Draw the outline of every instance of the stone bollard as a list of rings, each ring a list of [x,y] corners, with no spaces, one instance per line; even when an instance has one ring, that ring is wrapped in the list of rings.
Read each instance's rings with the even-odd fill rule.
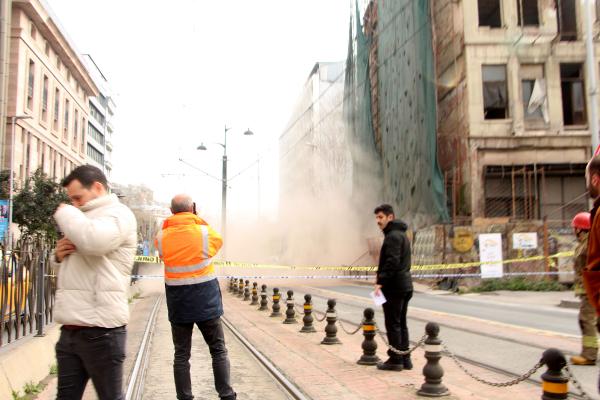
[[[381,359],[376,355],[377,347],[377,343],[375,340],[377,330],[374,318],[374,310],[371,308],[366,308],[363,313],[364,317],[362,324],[364,340],[362,343],[363,354],[357,362],[357,364],[364,365],[376,365]]]
[[[280,311],[280,303],[279,305],[280,297],[279,291],[278,287],[273,289],[272,302],[273,300],[272,308],[272,312],[270,316],[271,317],[278,317],[282,315]]]
[[[326,314],[327,326],[325,327],[326,337],[322,340],[321,344],[327,345],[340,344],[342,343],[337,337],[337,325],[336,327],[337,319],[337,314],[335,308],[336,304],[336,300],[330,298],[327,303],[328,307]]]
[[[267,296],[268,298],[267,290],[267,286],[268,285],[264,284],[261,287],[261,297],[260,306],[258,310],[261,311],[268,311],[268,303]]]
[[[543,363],[548,367],[547,371],[542,374],[542,387],[543,393],[541,399],[545,400],[568,399],[568,386],[569,378],[563,375],[562,371],[566,364],[566,360],[562,352],[556,349],[548,349],[543,353],[541,361]]]
[[[287,294],[286,304],[287,308],[286,313],[286,319],[282,322],[285,324],[294,324],[298,322],[296,319],[295,315],[295,311],[294,307],[295,307],[293,296],[293,291],[288,289]]]
[[[235,278],[233,280],[232,294],[237,295],[238,293],[238,280],[239,279]]]
[[[242,278],[239,278],[238,282],[238,286],[237,297],[239,298],[243,298],[244,294],[244,282]]]
[[[428,336],[425,342],[425,356],[427,362],[423,369],[423,374],[425,378],[425,382],[417,393],[419,396],[430,397],[440,397],[449,395],[449,391],[442,383],[442,378],[444,374],[443,367],[438,363],[441,358],[442,346],[442,341],[438,338],[439,330],[439,325],[430,321],[426,326],[426,333]]]
[[[303,326],[299,332],[306,333],[312,333],[317,332],[313,325],[314,319],[312,315],[312,296],[309,294],[305,294],[304,297],[305,301],[304,306]]]
[[[231,293],[233,289],[232,284],[233,286],[233,279],[235,278],[231,277],[230,276],[228,288],[228,292]]]
[[[253,282],[252,295],[252,300],[250,304],[251,305],[258,305],[258,293],[257,288],[258,284],[257,282]]]
[[[245,281],[244,294],[243,301],[250,301],[250,293],[249,280],[247,280]]]

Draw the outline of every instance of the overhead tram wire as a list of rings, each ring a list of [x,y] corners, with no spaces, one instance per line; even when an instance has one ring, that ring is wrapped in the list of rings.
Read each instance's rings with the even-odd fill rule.
[[[220,182],[224,181],[221,179],[223,178],[219,178],[206,172],[203,170],[189,163],[181,158],[179,158],[179,161],[187,165],[192,168],[197,170],[207,176]]]

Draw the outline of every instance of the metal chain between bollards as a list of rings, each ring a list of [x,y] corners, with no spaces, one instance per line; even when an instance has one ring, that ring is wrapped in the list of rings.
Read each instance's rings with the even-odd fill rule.
[[[567,376],[572,383],[575,388],[579,393],[577,394],[585,400],[592,400],[591,396],[585,392],[581,384],[575,377],[568,365],[567,365],[563,368],[566,372]]]
[[[315,315],[315,317],[314,317],[317,322],[322,322],[326,319],[327,315],[325,312],[323,315],[323,318],[320,318]],[[318,313],[322,313],[319,311],[317,311],[313,309],[313,314]]]
[[[341,320],[338,319],[337,321],[340,326],[345,333],[349,335],[353,335],[357,333],[362,329],[363,325],[362,321],[361,323],[354,331],[350,331],[346,329]]]
[[[478,377],[468,370],[453,353],[449,350],[445,344],[442,346],[447,355],[450,357],[459,368],[461,370],[467,375],[478,382],[489,386],[496,387],[508,387],[516,385],[528,379],[540,369],[541,369],[544,364],[541,360],[533,366],[529,371],[515,379],[505,382],[491,382]]]
[[[421,338],[413,347],[408,350],[404,351],[397,349],[389,344],[385,335],[378,329],[377,328],[377,332],[380,337],[389,350],[393,352],[398,355],[403,356],[409,355],[424,344],[427,338],[427,334],[424,334]]]
[[[294,304],[295,308],[295,309],[298,314],[302,314],[303,316],[304,312],[305,312],[303,307],[299,307],[296,303],[295,305]]]

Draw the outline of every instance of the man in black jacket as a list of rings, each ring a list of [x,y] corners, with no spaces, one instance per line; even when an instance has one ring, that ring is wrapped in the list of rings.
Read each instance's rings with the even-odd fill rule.
[[[375,290],[377,294],[382,291],[387,301],[383,305],[386,329],[389,344],[396,349],[403,351],[408,350],[409,344],[409,337],[407,323],[407,314],[408,304],[413,294],[413,287],[411,273],[411,250],[410,243],[406,235],[407,225],[400,220],[396,220],[392,206],[387,204],[383,204],[374,210],[378,226],[384,233],[385,237],[380,253]],[[377,365],[377,369],[399,371],[413,368],[412,362],[409,355],[401,356],[388,349],[389,360]]]

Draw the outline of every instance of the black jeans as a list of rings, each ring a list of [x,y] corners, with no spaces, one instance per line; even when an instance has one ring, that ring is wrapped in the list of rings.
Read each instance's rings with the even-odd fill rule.
[[[383,306],[386,330],[389,344],[395,348],[403,351],[409,349],[409,334],[407,324],[407,316],[408,304],[413,295],[413,291],[402,293],[384,293],[386,300]],[[387,352],[392,362],[400,362],[402,358],[398,355],[389,349]]]
[[[220,318],[217,318],[212,320],[196,323],[202,334],[211,354],[214,379],[216,391],[218,392],[220,399],[232,400],[236,398],[236,394],[230,384],[230,365],[225,344],[223,329]],[[171,323],[172,336],[175,349],[174,360],[174,376],[178,400],[190,400],[194,398],[192,392],[189,360],[191,355],[191,342],[194,323],[180,324]]]
[[[126,326],[115,328],[88,328],[72,329],[61,328],[61,334],[56,346],[56,353],[58,369],[58,385],[57,400],[77,400],[82,398],[87,382],[91,378],[97,393],[99,400],[120,400],[124,398],[122,393],[123,375],[123,363],[125,359],[126,333]]]

